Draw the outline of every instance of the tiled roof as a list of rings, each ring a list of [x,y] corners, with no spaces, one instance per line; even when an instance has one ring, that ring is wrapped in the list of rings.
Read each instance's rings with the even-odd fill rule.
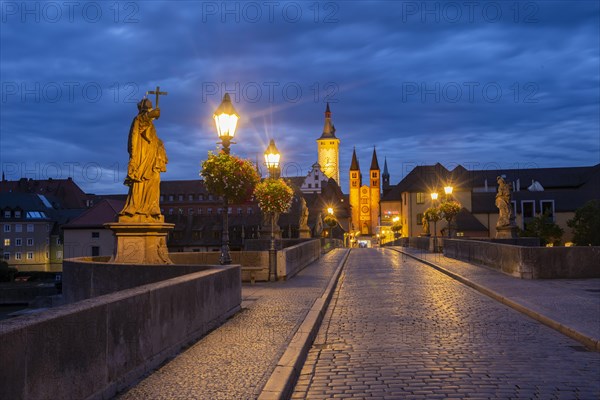
[[[63,228],[67,229],[96,228],[102,228],[104,223],[116,222],[118,213],[123,209],[125,202],[123,201],[108,199],[104,199],[97,204],[69,222]]]

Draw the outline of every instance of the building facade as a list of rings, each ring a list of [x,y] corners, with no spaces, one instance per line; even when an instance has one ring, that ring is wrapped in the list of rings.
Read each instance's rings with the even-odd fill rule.
[[[380,207],[381,179],[379,166],[375,149],[374,148],[369,173],[368,184],[363,184],[361,172],[355,149],[353,153],[349,174],[349,180],[350,184],[349,193],[352,221],[352,230],[360,235],[367,236],[377,235],[378,231],[380,212]]]

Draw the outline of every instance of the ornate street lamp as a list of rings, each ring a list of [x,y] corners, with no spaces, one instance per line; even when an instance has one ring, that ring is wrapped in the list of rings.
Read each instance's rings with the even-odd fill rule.
[[[265,163],[268,169],[270,178],[278,179],[280,175],[280,167],[279,169],[280,159],[281,155],[276,147],[275,143],[273,139],[271,139],[269,145],[264,153]]]
[[[230,154],[230,145],[233,139],[239,118],[239,115],[233,106],[229,94],[225,93],[223,100],[215,111],[213,116],[216,125],[218,137],[221,139],[222,149],[225,154]],[[220,260],[220,265],[228,265],[232,262],[229,250],[228,214],[229,210],[228,205],[228,199],[224,196],[223,201],[224,206],[222,240]]]
[[[268,169],[270,179],[278,179],[280,175],[280,159],[281,155],[276,147],[273,139],[271,139],[269,145],[264,153],[265,163]],[[269,281],[277,281],[277,263],[275,241],[275,234],[274,230],[275,218],[275,212],[271,212],[271,228],[270,237],[269,260]]]
[[[221,140],[223,150],[226,154],[230,154],[229,146],[236,143],[231,141],[234,137],[237,126],[237,123],[239,119],[239,115],[232,104],[229,94],[226,92],[221,103],[215,111],[213,116],[217,129],[218,136]]]

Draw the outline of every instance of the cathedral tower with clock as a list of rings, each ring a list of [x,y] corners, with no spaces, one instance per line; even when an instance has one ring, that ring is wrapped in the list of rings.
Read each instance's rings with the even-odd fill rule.
[[[340,140],[335,135],[335,127],[331,120],[331,113],[329,103],[327,103],[325,114],[325,121],[322,135],[317,139],[318,151],[318,163],[321,167],[324,174],[329,178],[333,178],[339,186],[340,182],[339,175],[339,146]]]
[[[361,235],[369,236],[377,234],[377,227],[379,223],[380,179],[380,170],[375,149],[374,148],[369,173],[368,184],[363,185],[361,172],[355,150],[354,149],[349,173],[350,183],[349,198],[351,209],[351,214],[353,229],[355,231],[359,231]]]

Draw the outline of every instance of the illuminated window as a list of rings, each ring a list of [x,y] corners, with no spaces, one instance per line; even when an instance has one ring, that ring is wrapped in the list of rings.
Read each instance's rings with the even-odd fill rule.
[[[4,246],[10,246],[11,242],[11,240],[9,239],[4,239]]]
[[[419,193],[416,193],[416,203],[419,204],[424,204],[425,202],[425,193],[421,192],[417,192]]]

